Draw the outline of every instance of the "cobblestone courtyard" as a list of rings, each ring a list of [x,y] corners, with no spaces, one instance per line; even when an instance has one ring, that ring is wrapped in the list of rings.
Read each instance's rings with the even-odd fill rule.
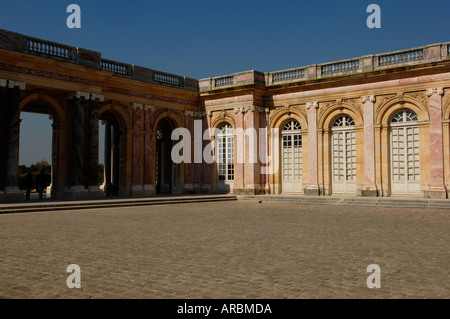
[[[0,215],[0,298],[245,298],[450,298],[450,213],[444,210],[398,209],[334,206],[312,206],[289,204],[237,201],[218,203],[206,203],[127,208],[113,208],[79,211]],[[381,267],[381,289],[367,289],[367,266],[376,263]],[[81,267],[81,289],[68,289],[66,267],[74,263]]]

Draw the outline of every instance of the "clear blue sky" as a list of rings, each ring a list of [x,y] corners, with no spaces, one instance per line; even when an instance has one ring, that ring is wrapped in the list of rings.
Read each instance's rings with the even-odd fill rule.
[[[408,48],[441,42],[450,41],[450,0],[430,0],[425,2],[416,0],[395,0],[285,1],[249,0],[207,1],[203,0],[167,1],[94,1],[76,0],[68,1],[2,0],[0,12],[0,28],[40,38],[102,52],[102,57],[199,79],[253,69],[265,72]],[[66,7],[72,3],[80,5],[82,12],[82,28],[70,30],[66,25]],[[366,25],[366,7],[372,3],[380,5],[382,16],[382,29],[369,29]],[[22,125],[22,135],[32,132],[27,140],[32,142],[38,125],[49,125],[49,120],[33,122],[29,125]],[[26,152],[27,146],[22,146],[21,151],[21,162],[41,160],[40,155],[33,155],[33,159]],[[50,141],[41,147],[49,154]]]

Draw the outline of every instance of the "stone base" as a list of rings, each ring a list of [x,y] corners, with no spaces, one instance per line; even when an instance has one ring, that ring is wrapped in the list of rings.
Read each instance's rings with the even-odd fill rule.
[[[264,193],[261,189],[249,188],[238,189],[234,188],[233,190],[233,194],[236,195],[263,195]]]
[[[66,190],[65,195],[65,199],[74,200],[92,200],[103,199],[105,196],[105,192],[97,188],[86,189],[82,187],[73,187],[75,188],[70,188]]]
[[[371,190],[367,189],[367,190],[362,189],[361,192],[361,196],[364,197],[378,197],[378,191],[376,190]]]
[[[425,198],[436,199],[447,199],[447,192],[445,188],[439,188],[435,190],[431,189],[426,191],[424,191],[424,196]]]
[[[320,190],[318,186],[309,186],[304,189],[304,195],[309,196],[320,196]]]
[[[25,196],[24,192],[20,191],[21,192],[13,192],[7,193],[1,192],[0,195],[0,202],[8,203],[17,202],[24,202],[25,200]]]
[[[185,184],[184,187],[184,193],[187,194],[195,194],[195,190],[193,185],[191,184]]]
[[[211,194],[212,192],[212,190],[210,186],[203,186],[195,191],[198,193],[201,194]]]

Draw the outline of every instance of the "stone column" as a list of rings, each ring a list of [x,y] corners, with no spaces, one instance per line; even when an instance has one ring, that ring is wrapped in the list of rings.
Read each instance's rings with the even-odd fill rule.
[[[261,183],[259,159],[258,153],[259,141],[260,113],[264,111],[262,108],[255,106],[246,108],[245,116],[245,128],[247,133],[244,137],[245,141],[245,147],[244,182],[244,194],[253,195],[261,194]],[[254,136],[248,135],[253,132]]]
[[[109,195],[111,191],[112,182],[111,178],[112,168],[111,163],[112,165],[112,147],[111,128],[112,128],[110,123],[106,123],[105,128],[105,137],[104,160],[104,186],[103,188],[106,195]]]
[[[239,194],[243,192],[244,186],[244,154],[245,154],[243,130],[244,128],[244,109],[240,108],[235,108],[235,121],[236,129],[235,131],[236,135],[235,152],[236,152],[235,156],[236,160],[235,165],[235,171],[234,188],[233,193]],[[216,152],[217,155],[217,149]]]
[[[189,163],[184,163],[184,174],[185,179],[184,190],[186,193],[190,194],[194,193],[194,165],[192,159],[193,151],[192,151],[194,132],[194,112],[190,111],[184,111],[185,119],[185,128],[190,132],[191,136],[191,141],[183,141],[184,148],[184,152],[188,152],[187,148],[190,147],[191,151],[191,157]]]
[[[202,164],[202,188],[201,192],[204,193],[210,194],[212,191],[212,176],[213,164],[204,162]],[[208,112],[207,116],[204,117],[203,122],[205,129],[209,129],[209,134],[213,134],[211,132],[212,127],[211,126],[212,112]],[[203,141],[203,150],[210,143],[214,143],[214,136],[209,135],[210,139],[205,141]]]
[[[364,120],[364,167],[365,171],[364,178],[364,185],[361,191],[361,196],[373,197],[377,197],[378,194],[376,186],[375,173],[375,140],[374,117],[374,104],[376,100],[375,96],[365,96],[360,99],[363,104]]]
[[[7,120],[7,91],[6,87],[7,83],[7,80],[0,79],[0,191],[1,189],[0,196],[0,202],[3,195],[2,194],[4,190],[5,185],[6,163],[6,156],[7,138],[6,134]]]
[[[305,189],[305,195],[319,196],[320,192],[318,182],[318,154],[317,147],[318,149],[317,130],[317,116],[318,102],[313,102],[311,103],[307,103],[306,105],[308,112],[308,156],[309,168],[308,166],[309,174],[309,181],[308,185]]]
[[[429,98],[430,122],[430,147],[431,181],[429,189],[426,193],[426,196],[432,198],[447,198],[447,192],[444,181],[444,166],[443,143],[442,109],[442,97],[444,93],[443,88],[439,88],[435,89],[428,89],[427,94]]]
[[[98,108],[98,104],[97,99],[104,102],[104,97],[100,95],[91,94],[91,100],[89,104],[88,112],[89,116],[88,125],[88,147],[87,154],[88,152],[87,167],[87,182],[89,193],[90,191],[89,198],[92,199],[101,198],[105,196],[99,188],[98,174],[99,156],[99,131]]]
[[[70,188],[67,192],[67,198],[72,199],[86,199],[88,192],[86,188],[86,158],[87,151],[86,135],[88,134],[86,131],[86,104],[90,97],[90,93],[86,92],[76,92],[71,101],[70,105],[72,108],[72,156],[71,160],[72,164],[72,183]]]
[[[133,103],[132,107],[133,111],[133,165],[132,172],[132,196],[143,196],[144,180],[143,182],[144,173],[143,175],[144,167],[143,163],[144,157],[143,142],[142,133],[143,119],[142,114],[144,109],[143,104]]]
[[[155,180],[154,168],[155,170],[155,163],[153,158],[155,154],[153,147],[156,136],[153,132],[153,115],[155,110],[154,106],[148,105],[144,105],[145,117],[144,122],[145,120],[144,147],[144,190],[146,196],[152,196],[156,194],[155,183],[154,178]]]
[[[7,195],[7,201],[20,201],[24,200],[24,193],[18,188],[18,173],[20,138],[20,112],[19,107],[20,91],[25,89],[25,83],[12,81],[8,81],[6,113],[7,113],[6,134],[6,161],[5,192]]]

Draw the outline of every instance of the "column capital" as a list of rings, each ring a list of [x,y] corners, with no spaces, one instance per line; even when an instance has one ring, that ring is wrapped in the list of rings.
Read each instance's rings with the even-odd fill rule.
[[[430,97],[435,94],[442,96],[444,95],[444,91],[443,88],[429,88],[431,89],[427,89],[427,93],[428,97]]]
[[[73,98],[80,99],[83,97],[85,100],[89,100],[90,98],[90,94],[89,92],[77,91],[72,94],[71,94],[69,98]]]
[[[238,112],[242,113],[245,113],[245,108],[243,107],[235,107],[234,110],[235,114],[240,113]]]
[[[0,79],[0,87],[6,87],[7,85],[7,80],[5,79]]]
[[[25,90],[26,88],[26,84],[25,82],[21,82],[17,81],[8,80],[8,88],[9,88],[19,87],[20,90]]]
[[[100,102],[104,102],[105,98],[104,100],[104,95],[99,94],[91,93],[90,97],[91,97],[90,99],[94,101],[98,99]]]
[[[184,113],[186,117],[190,116],[191,117],[197,118],[201,118],[206,116],[206,112],[199,112],[189,111],[185,111]]]
[[[147,104],[143,106],[145,111],[149,111],[153,112],[155,111],[155,107],[152,105],[147,105]]]
[[[376,101],[376,97],[373,95],[369,95],[371,96],[362,96],[361,98],[361,102],[364,104],[369,101],[372,103],[375,103]]]
[[[312,108],[317,110],[319,106],[318,102],[310,102],[306,103],[306,107],[309,111]]]
[[[133,103],[132,105],[132,109],[134,110],[138,109],[143,110],[144,108],[143,104],[137,103]]]

